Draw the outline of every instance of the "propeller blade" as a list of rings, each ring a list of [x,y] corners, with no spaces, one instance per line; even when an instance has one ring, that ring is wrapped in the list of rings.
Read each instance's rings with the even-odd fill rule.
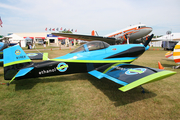
[[[154,35],[153,33],[152,35],[148,37],[148,39],[144,44],[145,48],[147,46],[152,39]]]

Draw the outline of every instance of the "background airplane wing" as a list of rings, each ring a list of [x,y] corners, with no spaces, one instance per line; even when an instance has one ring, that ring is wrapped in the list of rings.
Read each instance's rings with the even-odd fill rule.
[[[115,64],[108,64],[95,69],[95,70],[88,72],[90,74],[94,76],[99,79],[103,78],[104,77],[117,83],[122,85],[124,86],[118,89],[124,92],[125,92],[136,87],[147,83],[156,81],[172,75],[176,73],[176,72],[166,70],[162,70],[153,68],[145,67],[136,65],[128,64],[117,63]]]
[[[104,41],[110,44],[114,44],[116,39],[114,38],[109,37],[97,36],[86,35],[76,34],[62,33],[52,33],[53,35],[67,37],[77,39],[89,41],[95,40]]]

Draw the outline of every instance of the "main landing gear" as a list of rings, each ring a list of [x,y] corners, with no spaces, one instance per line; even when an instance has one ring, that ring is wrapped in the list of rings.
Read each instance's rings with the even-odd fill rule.
[[[141,86],[142,90],[142,93],[145,93],[145,91],[143,87]]]

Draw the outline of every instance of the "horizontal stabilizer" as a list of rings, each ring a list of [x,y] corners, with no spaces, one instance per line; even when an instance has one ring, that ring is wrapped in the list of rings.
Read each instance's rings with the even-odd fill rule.
[[[48,53],[27,53],[27,56],[32,60],[48,60]]]
[[[25,68],[20,70],[16,75],[15,77],[20,77],[25,75],[33,69],[35,68],[33,67],[28,67],[30,68]]]

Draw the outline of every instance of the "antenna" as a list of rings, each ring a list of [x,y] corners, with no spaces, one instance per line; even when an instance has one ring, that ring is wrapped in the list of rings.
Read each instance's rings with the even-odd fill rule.
[[[171,40],[171,36],[170,35],[171,35],[172,32],[171,31],[167,31],[166,33],[168,36],[169,39],[169,35],[170,37],[170,42]]]
[[[173,32],[170,31],[167,31],[166,34],[169,35]]]

